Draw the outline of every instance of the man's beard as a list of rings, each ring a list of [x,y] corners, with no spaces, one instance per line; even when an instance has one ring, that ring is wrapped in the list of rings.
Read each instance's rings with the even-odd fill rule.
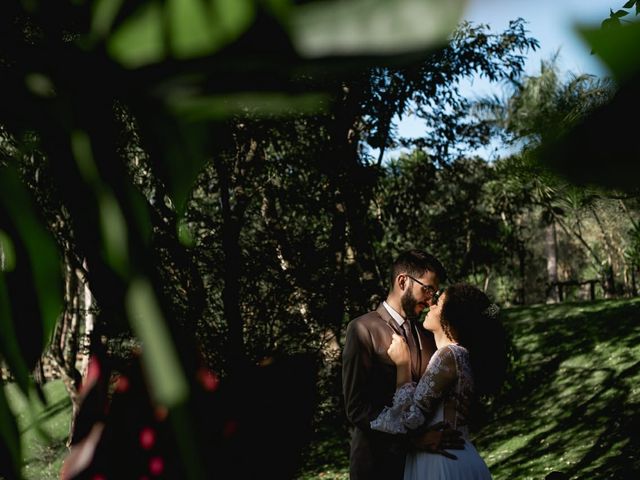
[[[401,305],[403,310],[405,314],[408,319],[414,321],[419,317],[419,313],[416,313],[416,308],[419,302],[413,295],[411,290],[407,290],[401,298]]]

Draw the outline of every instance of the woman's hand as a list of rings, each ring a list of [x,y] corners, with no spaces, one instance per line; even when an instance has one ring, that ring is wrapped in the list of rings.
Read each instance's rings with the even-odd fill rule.
[[[392,337],[392,341],[387,351],[388,354],[392,361],[398,366],[410,365],[411,359],[409,348],[403,337],[393,332]]]

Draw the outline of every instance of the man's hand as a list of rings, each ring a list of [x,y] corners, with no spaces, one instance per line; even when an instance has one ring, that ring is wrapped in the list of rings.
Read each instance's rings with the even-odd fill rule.
[[[464,440],[460,431],[451,429],[447,422],[441,422],[432,426],[420,436],[411,439],[411,443],[415,449],[440,454],[448,458],[457,459],[457,457],[446,450],[455,450],[464,449]]]

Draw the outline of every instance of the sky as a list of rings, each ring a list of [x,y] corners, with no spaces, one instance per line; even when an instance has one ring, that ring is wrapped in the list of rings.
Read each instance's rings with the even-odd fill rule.
[[[560,50],[559,63],[561,70],[567,70],[577,73],[605,74],[606,70],[590,52],[589,47],[583,42],[575,29],[575,25],[599,26],[602,21],[609,16],[610,9],[617,10],[622,7],[626,0],[469,0],[464,18],[475,23],[488,23],[494,32],[500,32],[507,27],[509,20],[521,17],[527,21],[527,27],[533,37],[540,41],[540,49],[529,56],[527,63],[527,73],[538,72],[540,60],[549,58],[555,51]]]
[[[584,43],[574,28],[578,25],[598,27],[602,21],[609,16],[610,9],[619,10],[626,0],[468,0],[463,18],[474,23],[487,23],[493,33],[502,32],[508,25],[508,21],[521,17],[527,21],[527,28],[530,34],[540,42],[540,48],[534,52],[529,52],[525,66],[526,74],[534,75],[539,72],[541,61],[550,59],[555,52],[559,51],[557,62],[560,73],[591,74],[598,76],[606,76],[608,72],[595,56],[590,54],[590,48]],[[501,94],[500,88],[480,79],[477,79],[462,88],[472,98],[494,93]],[[407,117],[399,123],[399,133],[404,136],[419,136],[422,129],[421,125],[415,118]],[[399,151],[390,151],[388,156],[396,156]],[[481,155],[487,152],[477,152]]]

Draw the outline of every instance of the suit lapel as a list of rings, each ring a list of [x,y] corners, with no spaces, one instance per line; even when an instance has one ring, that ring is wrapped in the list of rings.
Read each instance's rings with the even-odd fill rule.
[[[391,330],[399,335],[403,335],[401,328],[389,313],[382,303],[380,304],[376,310],[376,311],[384,322],[388,325]]]
[[[416,340],[413,330],[416,328],[412,326],[411,339],[407,341],[411,342],[410,346],[411,356],[411,370],[413,381],[419,381],[422,371],[422,348],[417,347],[420,340]],[[383,304],[380,304],[376,311],[380,316],[382,320],[386,322],[390,329],[394,332],[407,340],[403,330],[385,308]],[[408,322],[410,320],[404,320]]]

